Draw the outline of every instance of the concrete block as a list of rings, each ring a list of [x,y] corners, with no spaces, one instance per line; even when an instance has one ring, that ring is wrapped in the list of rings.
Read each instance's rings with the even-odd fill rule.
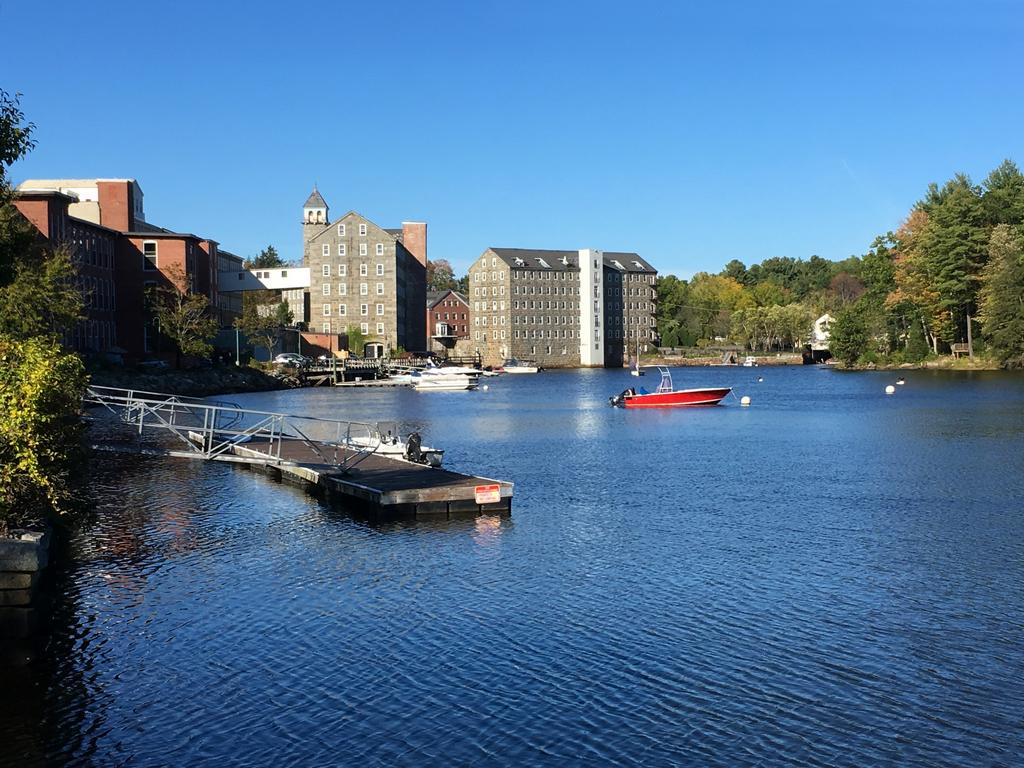
[[[38,579],[38,572],[12,572],[0,571],[0,590],[11,590],[30,589],[35,586]]]
[[[10,589],[6,590],[0,590],[0,608],[11,606],[27,606],[31,604],[32,593],[32,589]]]
[[[0,572],[33,572],[45,568],[48,563],[48,554],[50,538],[49,533],[31,532],[16,532],[14,538],[0,537]]]

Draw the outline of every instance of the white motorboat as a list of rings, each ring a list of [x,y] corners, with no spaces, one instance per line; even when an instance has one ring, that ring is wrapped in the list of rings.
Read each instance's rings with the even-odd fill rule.
[[[539,368],[535,363],[527,361],[522,361],[512,358],[505,361],[502,367],[503,372],[507,374],[519,374],[538,373]]]
[[[419,433],[414,431],[404,438],[399,433],[397,424],[393,423],[377,424],[380,439],[369,437],[350,437],[346,442],[355,448],[372,449],[374,454],[439,468],[442,462],[444,450],[422,445]]]
[[[459,374],[449,375],[421,375],[414,379],[413,387],[418,390],[438,390],[455,391],[476,389],[478,385],[477,377]]]

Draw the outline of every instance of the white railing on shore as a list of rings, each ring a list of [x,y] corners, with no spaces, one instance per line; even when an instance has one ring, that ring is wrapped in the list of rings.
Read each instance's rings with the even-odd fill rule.
[[[381,436],[376,426],[367,423],[299,416],[245,409],[235,404],[136,390],[97,386],[88,386],[82,403],[104,407],[125,423],[136,427],[140,436],[147,431],[164,430],[179,440],[187,448],[167,451],[168,455],[214,460],[269,464],[297,464],[281,456],[282,445],[290,441],[298,442],[309,448],[323,463],[343,470],[352,468],[377,450],[381,444]],[[235,455],[231,449],[251,441],[261,441],[248,455]]]

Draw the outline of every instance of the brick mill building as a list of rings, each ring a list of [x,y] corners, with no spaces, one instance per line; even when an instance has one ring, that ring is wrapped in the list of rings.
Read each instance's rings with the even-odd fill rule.
[[[467,298],[457,291],[450,290],[429,292],[427,302],[427,334],[430,341],[430,351],[450,354],[455,350],[457,345],[470,339],[470,306]]]
[[[384,229],[352,210],[333,222],[329,217],[328,204],[315,188],[303,206],[303,266],[310,268],[309,307],[309,328],[328,334],[341,334],[354,327],[370,340],[382,343],[386,349],[425,350],[427,341],[424,307],[426,300],[427,228],[424,222],[403,222],[401,229]]]
[[[639,345],[643,352],[655,339],[655,269],[635,253],[603,252],[589,248],[576,251],[488,248],[469,268],[469,301],[471,305],[472,343],[486,365],[498,365],[510,357],[533,360],[543,367],[623,366]]]
[[[79,281],[86,304],[84,321],[66,332],[64,342],[71,348],[88,353],[125,354],[135,358],[161,352],[159,335],[146,308],[145,288],[155,285],[172,285],[208,296],[212,308],[218,308],[217,272],[220,260],[217,241],[188,233],[174,231],[146,222],[141,187],[134,179],[34,179],[23,182],[16,189],[15,206],[24,217],[33,224],[50,247],[69,246],[79,270]]]

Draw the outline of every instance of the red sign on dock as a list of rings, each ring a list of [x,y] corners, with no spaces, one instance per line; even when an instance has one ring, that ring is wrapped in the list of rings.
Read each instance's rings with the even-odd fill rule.
[[[477,504],[496,503],[500,501],[500,484],[493,484],[491,485],[483,485],[475,486],[475,500]]]

